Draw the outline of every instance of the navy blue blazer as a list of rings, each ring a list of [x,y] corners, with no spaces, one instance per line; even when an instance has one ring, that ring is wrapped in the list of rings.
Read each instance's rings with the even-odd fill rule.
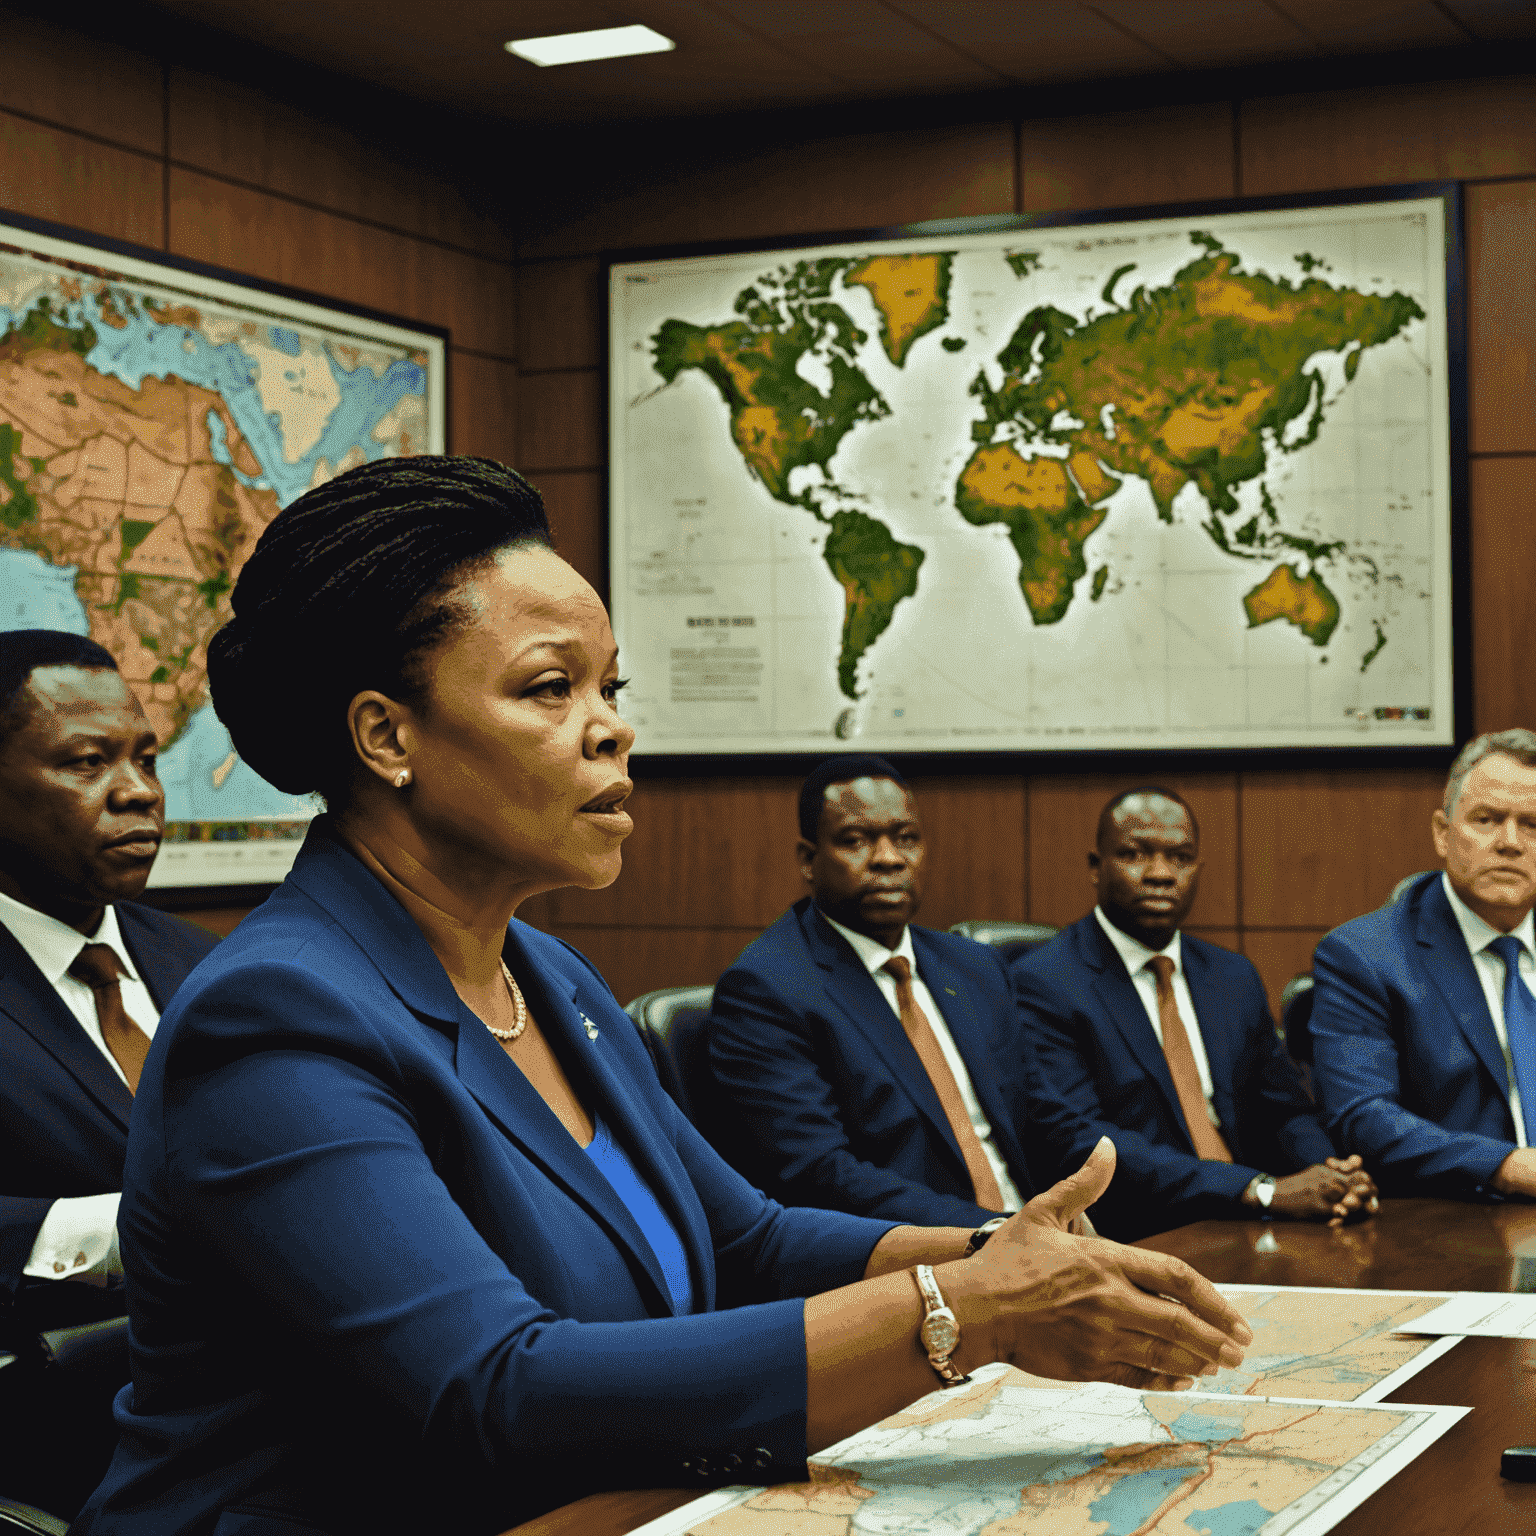
[[[0,923],[0,1307],[16,1308],[11,1320],[28,1332],[122,1312],[120,1294],[81,1285],[23,1281],[22,1271],[47,1212],[56,1199],[107,1193],[121,1189],[132,1095],[14,936]],[[137,903],[121,902],[115,908],[123,940],[158,1009],[164,1011],[177,987],[219,940],[191,924]]]
[[[1259,976],[1249,960],[1186,933],[1181,936],[1182,965],[1211,1069],[1214,1102],[1234,1163],[1201,1160],[1195,1153],[1158,1037],[1120,956],[1091,912],[1012,965],[1016,992],[1037,1065],[1031,1086],[1030,1117],[1052,1152],[1058,1177],[1077,1168],[1103,1134],[1115,1141],[1119,1162],[1110,1188],[1089,1213],[1100,1232],[1124,1242],[1200,1220],[1235,1216],[1237,1202],[1256,1173],[1289,1174],[1335,1154],[1298,1073],[1277,1037]]]
[[[1319,943],[1314,960],[1315,991],[1311,1023],[1314,1081],[1329,1124],[1341,1142],[1364,1156],[1384,1193],[1489,1199],[1488,1180],[1516,1145],[1505,1061],[1470,952],[1444,891],[1439,872],[1420,877],[1396,903],[1344,924]]]
[[[778,1208],[723,1164],[663,1092],[633,1026],[589,963],[560,941],[514,921],[505,952],[575,1089],[624,1145],[676,1225],[691,1266],[700,1314],[675,1318],[661,1268],[628,1209],[480,1021],[464,1007],[416,924],[318,818],[287,881],[221,945],[161,1021],[135,1101],[120,1231],[130,1296],[133,1381],[117,1399],[121,1441],[107,1476],[73,1529],[84,1536],[313,1536],[313,1532],[495,1532],[598,1489],[804,1477],[806,1381],[802,1296],[857,1279],[887,1225]]]
[[[748,1178],[785,1204],[828,1208],[922,1225],[974,1226],[996,1214],[975,1204],[969,1174],[937,1095],[899,1019],[856,953],[805,897],[745,950],[717,984],[706,1034],[716,1094],[712,1125],[723,1152]],[[914,926],[911,930],[919,973],[941,1007],[1004,1160],[1026,1199],[1035,1189],[1022,1140],[1025,1067],[1005,967],[995,951],[967,939]]]

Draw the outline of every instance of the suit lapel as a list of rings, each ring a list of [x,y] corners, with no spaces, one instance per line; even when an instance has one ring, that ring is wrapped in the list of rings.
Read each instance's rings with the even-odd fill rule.
[[[121,937],[158,1010],[163,1013],[177,989],[201,957],[171,924],[155,925],[152,917],[129,903],[117,903],[116,911]]]
[[[952,1154],[957,1169],[966,1172],[964,1160],[930,1078],[896,1014],[862,961],[833,929],[821,920],[814,903],[808,903],[800,918],[813,960],[827,974],[826,999],[871,1046]]]
[[[670,1299],[660,1267],[637,1222],[609,1184],[478,1018],[465,1009],[461,1018],[454,1065],[460,1080],[500,1128],[548,1177],[588,1211],[619,1245],[633,1254],[652,1284],[651,1305],[670,1313]],[[527,963],[517,966],[530,1008],[562,1062],[570,1062],[579,1049],[573,1035],[580,1035],[580,1046],[590,1052],[595,1044],[576,1021],[573,998],[544,983]],[[589,1105],[612,1125],[614,1116],[609,1104]]]
[[[1420,907],[1415,935],[1416,943],[1427,952],[1425,970],[1445,1001],[1450,1012],[1503,1097],[1508,1095],[1508,1073],[1477,971],[1438,875],[1425,891]]]
[[[663,1314],[671,1312],[670,1296],[654,1253],[627,1207],[479,1019],[463,1006],[434,952],[407,913],[361,863],[330,835],[327,817],[315,820],[289,879],[333,917],[354,938],[404,1004],[419,1015],[442,1022],[455,1040],[454,1067],[459,1080],[508,1139],[601,1225],[616,1244],[633,1256],[650,1285],[649,1306]],[[569,1072],[573,1064],[597,1090],[593,1105],[635,1156],[629,1128],[639,1114],[601,1057],[602,1030],[597,1041],[590,1041],[575,999],[576,985],[552,970],[547,957],[535,953],[521,924],[510,927],[507,953],[539,1024]],[[652,1185],[663,1203],[677,1208],[676,1175]],[[693,1234],[692,1258],[698,1271],[700,1243],[693,1223],[678,1225],[686,1243]],[[642,1147],[636,1161],[649,1176],[656,1177],[655,1161]]]
[[[107,1117],[126,1134],[132,1103],[132,1094],[14,936],[0,924],[0,1011],[36,1041],[83,1089]]]
[[[1080,930],[1087,963],[1095,973],[1094,989],[1102,1008],[1128,1050],[1151,1082],[1161,1091],[1176,1122],[1188,1132],[1164,1053],[1150,1022],[1141,998],[1120,957],[1100,928],[1096,917],[1091,912],[1082,922]]]

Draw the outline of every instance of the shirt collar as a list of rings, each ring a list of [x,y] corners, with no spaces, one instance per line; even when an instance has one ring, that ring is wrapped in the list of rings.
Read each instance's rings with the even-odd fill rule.
[[[878,941],[856,932],[830,918],[818,906],[817,911],[825,922],[846,939],[871,975],[881,970],[892,957],[899,956],[907,958],[912,976],[917,974],[917,965],[909,925],[904,928],[897,946],[889,950]]]
[[[105,943],[114,950],[129,980],[138,981],[140,977],[122,939],[114,907],[107,905],[95,935],[83,936],[75,929],[44,913],[0,893],[0,920],[31,958],[50,985],[56,988],[87,943]]]
[[[1447,875],[1442,873],[1442,885],[1470,953],[1475,956],[1502,935],[1466,904],[1455,891]],[[1527,912],[1521,922],[1512,930],[1512,934],[1526,950],[1536,954],[1536,925],[1531,912]]]
[[[1094,915],[1104,933],[1115,948],[1127,970],[1133,977],[1156,955],[1164,955],[1172,960],[1174,975],[1182,974],[1181,935],[1177,930],[1163,950],[1152,950],[1130,935],[1117,928],[1106,916],[1101,907],[1095,905]]]

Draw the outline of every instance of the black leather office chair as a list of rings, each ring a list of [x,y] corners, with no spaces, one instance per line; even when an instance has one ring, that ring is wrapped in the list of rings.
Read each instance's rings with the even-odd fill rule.
[[[952,926],[949,931],[997,949],[1006,963],[1010,963],[1019,956],[1042,945],[1058,935],[1060,930],[1052,925],[1002,920],[981,919],[960,921]]]
[[[713,986],[690,986],[659,989],[635,998],[625,1008],[635,1023],[656,1067],[663,1086],[691,1121],[706,1136],[710,1135],[701,1117],[708,1114],[710,1078],[703,1029],[713,998]]]
[[[65,1521],[32,1506],[0,1497],[0,1536],[17,1536],[23,1532],[28,1536],[67,1536],[69,1526]]]
[[[1405,877],[1396,883],[1382,907],[1389,907],[1398,902],[1414,882],[1430,871],[1420,871]]]
[[[1282,991],[1280,1011],[1280,1026],[1288,1052],[1297,1063],[1310,1068],[1312,1057],[1309,1022],[1314,1000],[1314,979],[1311,972],[1296,975],[1288,981]]]

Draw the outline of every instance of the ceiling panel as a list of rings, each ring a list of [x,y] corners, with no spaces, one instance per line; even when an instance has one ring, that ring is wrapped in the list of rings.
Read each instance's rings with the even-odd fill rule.
[[[1380,52],[1463,45],[1472,40],[1468,31],[1428,0],[1302,0],[1276,0],[1325,53]]]
[[[1103,16],[1154,47],[1181,68],[1189,69],[1256,64],[1315,55],[1315,45],[1283,11],[1263,0],[1096,0],[1095,7]]]
[[[1536,7],[1526,0],[1007,0],[584,0],[194,0],[156,0],[151,8],[208,29],[217,53],[221,33],[413,96],[512,121],[558,124],[784,109],[977,92],[1179,70],[1214,70],[1290,60],[1468,44],[1472,37],[1529,37]],[[505,53],[507,39],[642,22],[676,40],[674,52],[544,69]],[[218,62],[193,56],[186,62],[217,70]]]
[[[1167,68],[1170,61],[1157,50],[1105,20],[1092,6],[1079,4],[1021,4],[1016,0],[885,0],[889,9],[903,13],[936,35],[985,60],[1016,81],[1037,82],[1104,77]]]

